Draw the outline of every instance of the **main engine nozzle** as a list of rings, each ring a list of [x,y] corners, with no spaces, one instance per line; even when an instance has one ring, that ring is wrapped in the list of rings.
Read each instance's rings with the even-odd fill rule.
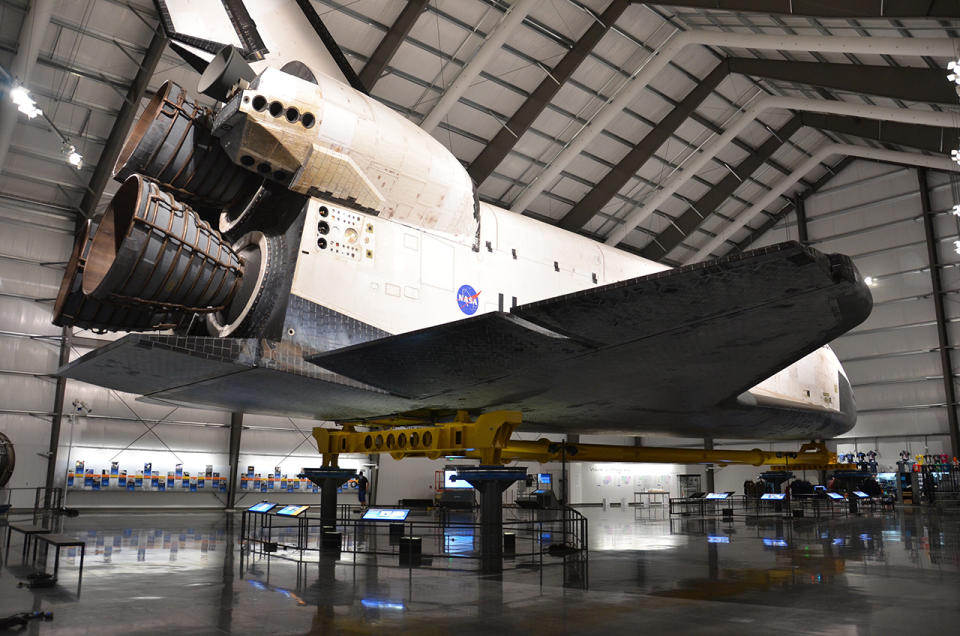
[[[86,262],[100,218],[92,220],[88,219],[82,227],[76,241],[55,301],[53,323],[59,326],[72,326],[86,329],[105,330],[140,331],[170,328],[176,326],[176,317],[168,313],[158,313],[151,307],[139,307],[114,303],[85,296],[82,290],[82,280]]]
[[[146,308],[161,312],[204,313],[220,311],[228,305],[240,284],[243,263],[239,255],[225,243],[223,237],[188,206],[179,202],[152,182],[135,175],[126,180],[113,198],[90,245],[82,280],[82,293],[95,299]]]
[[[167,189],[175,191],[182,200],[192,205],[223,208],[252,194],[262,181],[246,170],[234,164],[211,133],[210,113],[187,97],[186,92],[176,84],[168,81],[161,86],[137,121],[120,154],[114,169],[114,177],[122,181],[135,174],[141,174],[157,181]]]

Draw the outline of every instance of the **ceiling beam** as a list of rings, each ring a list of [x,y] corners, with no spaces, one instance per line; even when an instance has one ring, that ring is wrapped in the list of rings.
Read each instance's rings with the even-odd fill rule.
[[[746,179],[777,151],[803,125],[800,116],[795,115],[785,124],[770,135],[765,142],[736,166],[713,188],[707,192],[685,212],[641,250],[641,256],[653,260],[659,260],[664,257],[700,226],[702,222],[722,204],[740,185]]]
[[[928,101],[955,104],[957,97],[951,83],[944,81],[942,70],[812,62],[803,62],[738,58],[730,58],[721,62],[654,128],[563,217],[559,226],[572,231],[579,230],[619,192],[687,118],[695,115],[696,109],[731,72],[768,79],[782,80],[886,97],[917,101]],[[721,188],[714,196],[709,196],[709,211],[715,209],[722,201],[711,201],[725,191],[724,199],[731,192]],[[748,172],[736,171],[742,179],[748,179],[756,168]],[[755,166],[770,160],[770,155],[764,155],[765,159]],[[739,180],[732,185],[739,186]]]
[[[911,101],[956,105],[958,97],[954,85],[946,80],[943,70],[925,68],[795,61],[739,58],[730,58],[729,62],[730,72],[767,79],[777,80]]]
[[[145,94],[149,83],[155,72],[166,46],[167,40],[162,25],[158,25],[135,77],[126,95],[122,106],[112,127],[105,146],[100,155],[95,169],[80,205],[80,213],[87,218],[92,217],[99,203],[127,137],[139,110],[141,101]]]
[[[836,115],[807,112],[800,114],[803,125],[820,130],[855,136],[883,143],[894,144],[927,151],[946,154],[960,146],[960,133],[957,129],[896,122],[888,122]]]
[[[629,0],[612,0],[605,10],[553,68],[491,140],[469,166],[468,172],[475,183],[479,185],[487,179],[552,100],[563,85],[573,74],[588,55],[630,4]]]
[[[770,216],[746,238],[735,246],[731,253],[742,252],[785,217],[795,210],[794,202],[790,202],[775,214]],[[805,200],[821,189],[855,160],[854,156],[845,156],[833,166],[808,188],[799,194],[798,198]]]
[[[829,18],[960,18],[960,4],[954,0],[752,0],[655,0],[643,3],[670,7],[724,10],[738,12],[749,12]]]
[[[573,231],[579,230],[631,180],[645,163],[653,156],[658,148],[671,137],[696,109],[728,75],[728,67],[726,61],[722,61],[669,113],[653,128],[563,217],[559,223],[560,227]]]
[[[536,7],[540,0],[516,0],[494,29],[490,31],[478,49],[474,51],[455,79],[442,93],[439,100],[421,122],[421,128],[428,132],[432,132],[470,87],[475,79],[498,53],[509,36],[521,25],[528,14]]]
[[[802,125],[822,130],[933,152],[945,153],[960,146],[960,131],[948,128],[872,120],[836,115],[808,112],[803,112],[795,117],[766,141],[756,154],[749,156],[734,169],[734,174],[728,175],[640,251],[643,257],[658,261],[664,257],[700,226],[704,219],[738,188],[740,183],[761,165],[764,154],[776,151],[784,141]]]
[[[358,75],[360,81],[366,88],[368,92],[372,91],[374,86],[414,25],[427,6],[429,0],[408,0],[400,14],[385,35]]]

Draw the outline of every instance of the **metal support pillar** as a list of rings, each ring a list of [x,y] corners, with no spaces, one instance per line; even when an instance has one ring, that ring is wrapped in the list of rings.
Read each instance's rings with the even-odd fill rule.
[[[561,477],[561,502],[565,505],[569,505],[570,490],[568,482],[568,464],[565,451],[562,454]],[[580,434],[568,434],[566,437],[566,444],[578,444],[580,441]]]
[[[335,526],[337,519],[337,488],[357,475],[355,470],[336,467],[325,467],[323,468],[307,468],[298,477],[308,479],[319,487],[321,492],[321,526]]]
[[[56,381],[54,404],[54,410],[52,418],[47,457],[48,461],[45,480],[44,508],[49,508],[51,504],[52,489],[56,486],[56,479],[60,439],[64,409],[66,378],[58,377]],[[58,368],[62,368],[69,362],[72,328],[63,326]]]
[[[943,291],[940,273],[940,260],[938,252],[933,213],[931,209],[927,173],[924,168],[916,168],[921,201],[923,222],[927,249],[936,321],[940,359],[943,381],[951,446],[951,454],[955,456],[960,455],[960,429],[958,423],[955,387],[953,377],[950,342],[947,330],[946,314],[943,301]]]
[[[793,205],[797,220],[798,235],[798,239],[801,244],[807,245],[809,242],[807,223],[807,219],[805,211],[805,199],[799,194],[793,198]]]
[[[705,471],[706,490],[709,492],[715,492],[715,468],[714,464],[707,464]],[[703,447],[705,450],[712,451],[714,450],[714,444],[712,439],[704,439],[704,443]]]
[[[229,510],[234,508],[236,504],[240,476],[239,461],[239,456],[241,444],[243,417],[243,413],[239,412],[235,412],[231,414],[229,449],[228,470],[230,470],[227,487],[227,499],[226,508]]]
[[[480,514],[481,536],[480,548],[481,556],[481,571],[485,574],[494,574],[502,572],[503,546],[502,503],[502,494],[512,483],[526,478],[526,468],[509,468],[501,466],[480,466],[460,469],[456,476],[457,480],[464,480],[471,484],[478,491],[480,498]]]
[[[119,156],[128,133],[138,113],[141,101],[165,49],[167,41],[162,26],[158,25],[148,49],[133,81],[129,88],[122,106],[115,121],[80,205],[81,213],[88,218],[93,216],[108,181],[112,175],[114,166]]]

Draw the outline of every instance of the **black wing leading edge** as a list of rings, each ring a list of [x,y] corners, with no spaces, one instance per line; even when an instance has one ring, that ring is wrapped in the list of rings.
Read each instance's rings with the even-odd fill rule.
[[[601,412],[606,420],[623,422],[644,412],[689,412],[721,405],[867,319],[872,306],[871,296],[849,258],[839,255],[826,255],[796,243],[786,243],[515,307],[507,314],[490,314],[395,336],[309,357],[309,361],[342,375],[407,398],[431,403],[489,408],[520,408],[536,419],[561,423]]]

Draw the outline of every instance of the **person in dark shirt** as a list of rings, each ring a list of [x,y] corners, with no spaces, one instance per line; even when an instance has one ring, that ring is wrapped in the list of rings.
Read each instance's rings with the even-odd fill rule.
[[[358,495],[359,502],[363,507],[367,507],[366,500],[367,489],[369,482],[364,473],[360,472],[357,479]]]

